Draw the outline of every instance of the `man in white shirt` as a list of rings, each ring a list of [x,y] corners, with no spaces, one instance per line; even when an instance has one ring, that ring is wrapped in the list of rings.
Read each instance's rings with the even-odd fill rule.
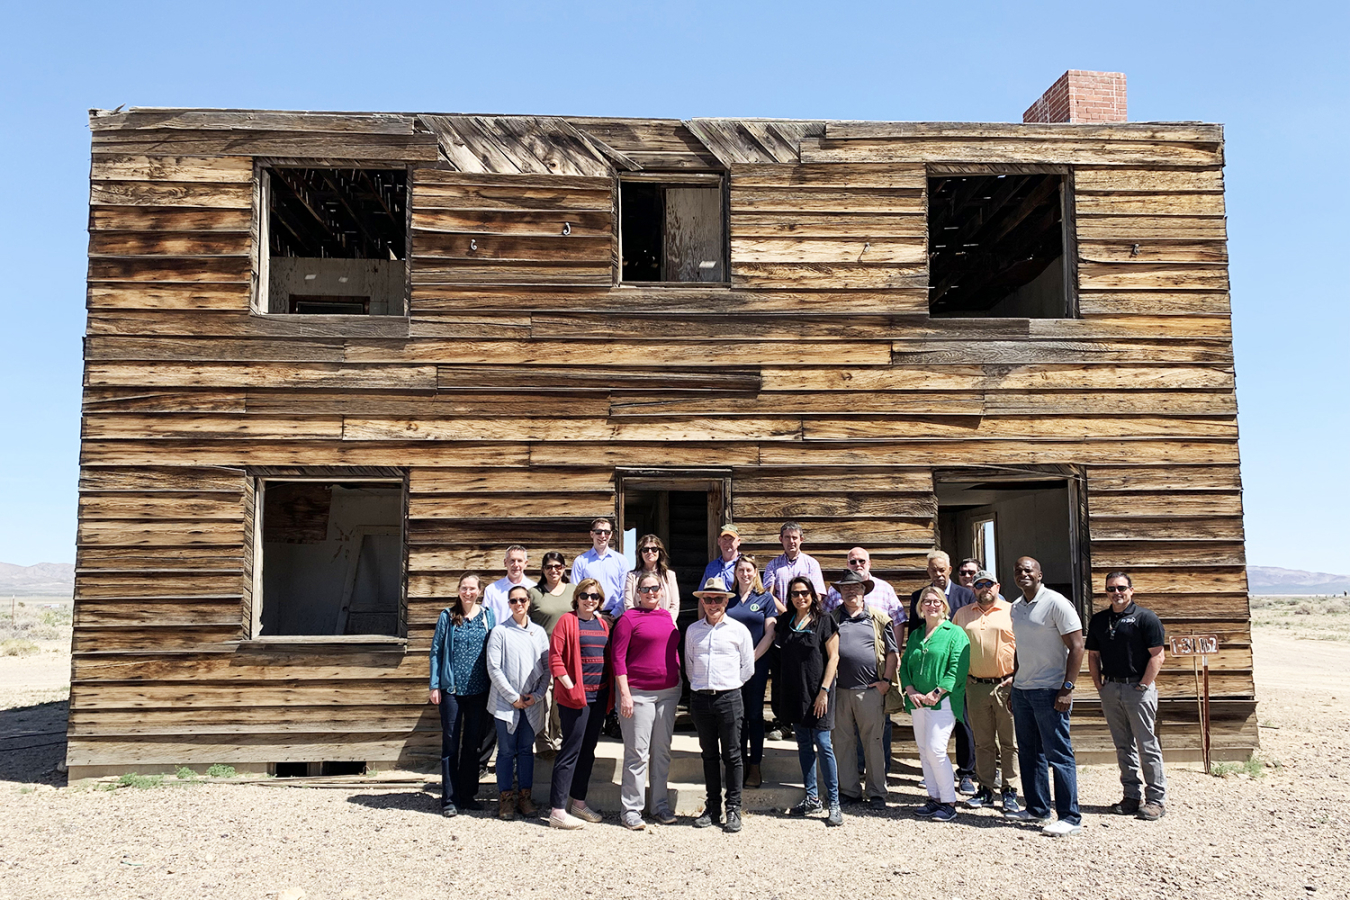
[[[717,821],[722,810],[722,781],[725,772],[726,794],[724,832],[733,833],[741,831],[741,803],[743,768],[741,731],[744,715],[741,688],[754,674],[754,649],[752,635],[744,625],[725,614],[732,594],[719,577],[706,580],[702,590],[694,592],[704,605],[705,617],[692,624],[686,632],[685,662],[691,688],[689,709],[699,737],[707,794],[705,811],[693,824],[699,828],[708,827]]]
[[[614,527],[608,518],[600,517],[591,521],[590,534],[593,544],[592,548],[576,557],[571,570],[571,583],[575,585],[588,578],[595,578],[601,585],[605,598],[601,611],[616,618],[624,612],[623,593],[628,567],[621,553],[611,547],[610,543]]]
[[[525,570],[528,560],[528,552],[524,546],[514,543],[507,550],[504,558],[505,576],[488,586],[483,596],[483,605],[492,610],[498,623],[505,622],[511,615],[507,597],[509,590],[513,587],[522,585],[528,588],[534,587],[536,582],[525,575]]]

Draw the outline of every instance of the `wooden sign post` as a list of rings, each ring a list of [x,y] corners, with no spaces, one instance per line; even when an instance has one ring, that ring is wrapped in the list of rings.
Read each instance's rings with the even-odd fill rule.
[[[1218,634],[1202,634],[1198,635],[1171,636],[1169,640],[1170,650],[1173,656],[1191,656],[1196,674],[1196,682],[1204,771],[1208,773],[1211,767],[1211,746],[1210,735],[1208,655],[1218,653],[1219,639]]]

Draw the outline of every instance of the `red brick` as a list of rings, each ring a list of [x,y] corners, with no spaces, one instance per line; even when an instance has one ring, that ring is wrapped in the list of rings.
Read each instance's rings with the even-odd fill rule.
[[[1081,70],[1068,70],[1034,103],[1024,112],[1023,122],[1054,123],[1058,122],[1081,123],[1107,123],[1127,121],[1127,104],[1126,79],[1124,74]]]

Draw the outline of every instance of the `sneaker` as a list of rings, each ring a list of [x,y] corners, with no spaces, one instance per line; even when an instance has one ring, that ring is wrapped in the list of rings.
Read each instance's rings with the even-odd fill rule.
[[[993,805],[993,795],[991,790],[985,787],[981,787],[979,791],[964,803],[967,807],[976,809]]]
[[[868,799],[868,806],[875,811],[884,811],[886,808],[886,801],[884,797],[875,796]]]
[[[585,822],[593,824],[599,823],[603,821],[603,817],[600,812],[585,805],[579,804],[574,799],[568,802],[568,810],[569,814]]]
[[[1027,809],[1021,808],[1015,813],[1009,813],[1005,812],[1005,817],[1022,823],[1044,828],[1055,820],[1050,815],[1042,816],[1036,816]]]
[[[729,809],[726,813],[723,828],[726,833],[736,833],[742,831],[742,821],[739,809]]]
[[[1042,828],[1042,833],[1048,836],[1059,837],[1079,834],[1082,830],[1081,824],[1073,824],[1061,819],[1050,823]]]
[[[1001,797],[1004,816],[1010,818],[1017,817],[1022,811],[1017,795],[1016,791],[1011,789],[1002,793]]]
[[[677,818],[672,811],[667,808],[661,808],[655,812],[654,817],[661,825],[671,825],[676,824]]]
[[[580,819],[564,811],[560,817],[556,812],[550,814],[548,822],[550,828],[555,828],[569,830],[576,830],[584,827],[585,823]]]
[[[441,815],[448,818],[455,817],[458,813],[457,807],[452,803],[442,804],[441,811]]]
[[[1139,798],[1134,798],[1126,797],[1109,807],[1113,813],[1124,815],[1134,815],[1140,810],[1141,802]]]
[[[957,788],[957,793],[967,796],[973,795],[978,791],[972,779],[968,776],[963,776],[960,780],[959,784]]]
[[[621,824],[626,828],[630,830],[636,831],[645,829],[645,824],[640,816],[634,813],[624,813],[621,817]]]
[[[835,827],[843,825],[843,820],[841,808],[837,805],[833,805],[829,808],[829,812],[826,821],[827,826]]]
[[[713,817],[710,812],[705,811],[694,820],[693,827],[701,829],[711,827],[714,823]]]
[[[1137,818],[1147,821],[1156,821],[1165,815],[1165,807],[1163,803],[1150,801],[1143,804],[1139,807],[1137,814]]]
[[[784,732],[777,727],[773,727],[765,733],[765,740],[778,741],[785,740]]]
[[[957,817],[957,812],[954,804],[948,803],[938,804],[938,808],[933,813],[931,817],[934,821],[949,822],[954,821]]]
[[[920,817],[929,818],[933,817],[942,804],[930,797],[923,805],[914,810],[915,815]]]
[[[788,811],[789,816],[796,817],[803,817],[820,813],[823,809],[822,805],[818,797],[814,797],[808,796]]]

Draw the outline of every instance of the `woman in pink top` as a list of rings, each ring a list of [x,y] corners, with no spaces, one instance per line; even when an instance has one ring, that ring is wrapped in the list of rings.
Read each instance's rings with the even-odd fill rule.
[[[644,572],[636,578],[636,606],[626,611],[614,624],[611,653],[625,753],[621,790],[622,807],[621,824],[632,830],[643,829],[644,786],[650,761],[650,803],[652,815],[663,824],[673,824],[676,820],[670,809],[667,782],[676,709],[681,690],[678,649],[679,633],[672,615],[662,608],[663,580],[658,573]]]

